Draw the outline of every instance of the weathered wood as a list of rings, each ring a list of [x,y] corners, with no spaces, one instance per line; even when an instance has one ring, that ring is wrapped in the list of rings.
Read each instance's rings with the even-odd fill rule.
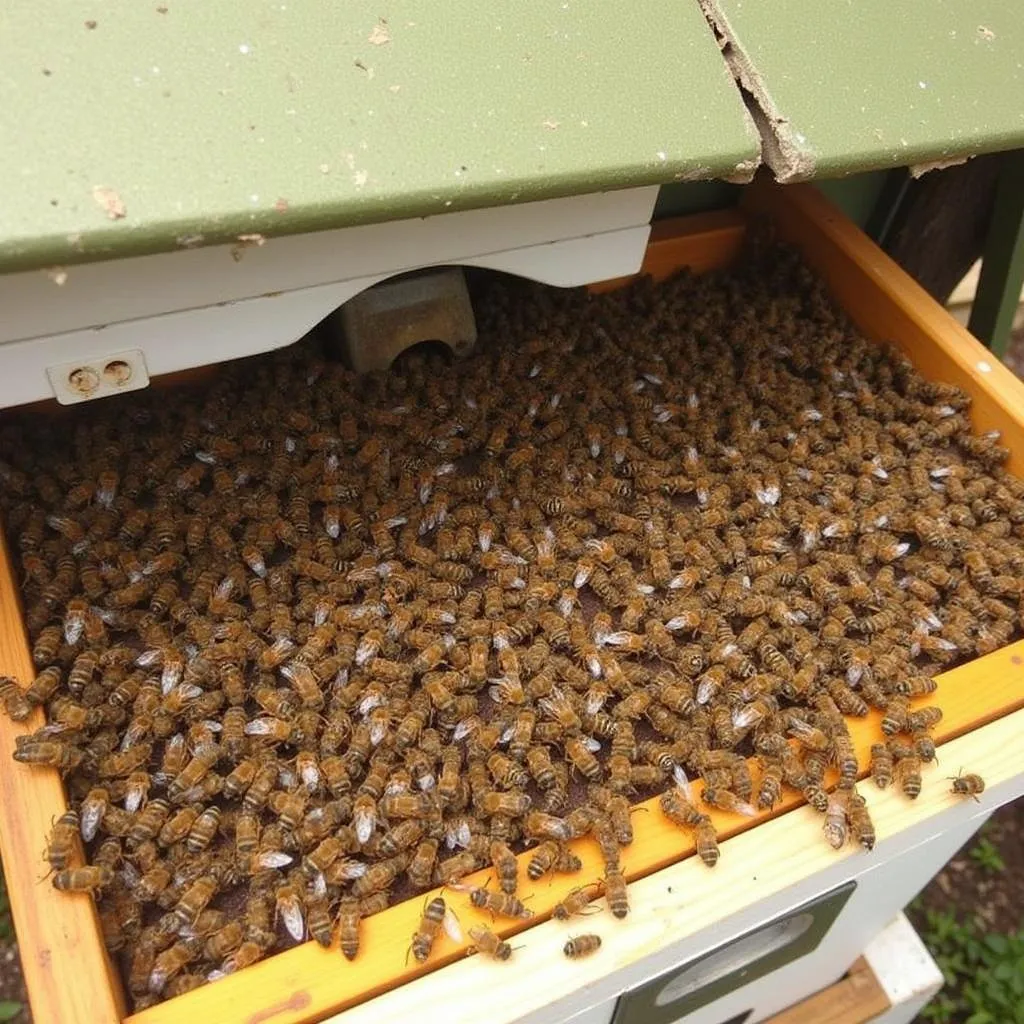
[[[863,1024],[889,1009],[892,1004],[865,959],[859,958],[843,978],[834,984],[767,1020],[764,1024]]]
[[[940,303],[945,304],[956,286],[983,252],[992,212],[996,184],[1004,154],[992,154],[978,157],[964,164],[930,172],[910,182],[894,217],[884,247],[886,252],[916,280]]]

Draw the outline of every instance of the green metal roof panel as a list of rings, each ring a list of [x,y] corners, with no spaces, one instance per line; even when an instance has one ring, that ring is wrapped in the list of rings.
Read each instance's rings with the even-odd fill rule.
[[[751,173],[759,152],[757,136],[700,9],[689,0],[639,0],[626,6],[580,0],[509,4],[279,0],[6,0],[0,17],[0,270],[22,269],[231,241],[240,234],[294,233],[631,186]]]
[[[816,0],[701,0],[708,14],[731,45],[731,59],[743,83],[753,92],[775,133],[778,153],[766,145],[766,158],[783,180],[844,174],[868,169],[943,161],[1024,145],[1024,5],[1003,0]]]

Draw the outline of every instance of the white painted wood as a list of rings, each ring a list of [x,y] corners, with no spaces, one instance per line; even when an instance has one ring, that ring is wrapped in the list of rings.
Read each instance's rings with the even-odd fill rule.
[[[942,973],[907,918],[901,913],[865,950],[863,955],[892,1004],[888,1011],[873,1018],[873,1024],[910,1024],[920,1011],[941,988],[944,981]]]
[[[557,952],[574,926],[551,920],[518,934],[516,956],[507,964],[484,963],[479,956],[461,960],[331,1018],[337,1024],[396,1024],[407,1019],[411,1007],[444,1004],[447,1024],[476,1022],[482,994],[486,993],[488,1024],[552,1024],[586,1010],[609,1010],[618,996],[771,920],[851,878],[858,879],[858,891],[816,952],[764,979],[751,1024],[832,983],[995,808],[1024,792],[1024,712],[1018,712],[941,747],[944,764],[968,763],[991,783],[979,803],[950,796],[944,777],[949,768],[929,767],[922,796],[912,803],[891,789],[881,793],[869,785],[861,787],[880,830],[874,853],[822,851],[821,817],[804,806],[722,843],[722,859],[712,873],[693,857],[631,884],[631,914],[624,923],[601,919],[602,946],[596,955],[560,969]],[[715,1024],[752,1006],[745,997],[753,995],[740,989],[687,1019],[687,1024]]]
[[[0,276],[0,343],[55,334],[259,296],[370,277],[383,277],[424,266],[464,262],[476,257],[646,225],[650,221],[659,189],[647,187],[586,195],[269,239],[263,245],[218,246],[69,267],[63,285],[54,283],[61,275],[36,271]]]
[[[355,294],[390,276],[381,274],[225,303],[48,336],[0,344],[0,409],[55,396],[47,372],[50,367],[84,359],[97,359],[128,349],[140,349],[151,376],[265,352],[292,344]],[[463,259],[464,264],[505,271],[553,285],[567,287],[636,273],[642,263],[650,229],[649,223],[636,227]]]

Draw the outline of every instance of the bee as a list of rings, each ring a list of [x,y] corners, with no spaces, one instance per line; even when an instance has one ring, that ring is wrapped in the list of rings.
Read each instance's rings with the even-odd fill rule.
[[[708,805],[724,811],[750,817],[755,817],[758,811],[749,803],[740,799],[737,795],[726,789],[705,786],[702,795],[702,800]]]
[[[602,939],[597,934],[588,934],[570,938],[564,945],[563,952],[566,957],[572,959],[579,959],[593,954],[600,948]]]
[[[461,930],[453,913],[447,906],[443,898],[438,896],[426,903],[419,925],[412,938],[410,950],[417,962],[425,962],[428,958],[441,927],[453,941],[460,942],[462,938]]]
[[[567,920],[574,915],[585,915],[588,909],[596,909],[591,906],[592,901],[600,894],[600,887],[593,883],[586,886],[579,887],[571,891],[565,898],[555,905],[551,915],[559,920]]]
[[[510,943],[501,939],[484,925],[475,925],[469,929],[469,936],[473,941],[475,950],[499,961],[506,961],[511,957],[513,949]]]
[[[221,810],[214,805],[205,809],[197,816],[189,830],[186,840],[186,847],[191,854],[198,854],[209,847],[219,828],[221,817]]]
[[[186,838],[190,832],[199,815],[199,809],[193,806],[187,806],[177,811],[165,821],[157,834],[157,844],[162,847],[169,847]]]
[[[628,914],[629,910],[627,892],[627,885],[624,877],[619,870],[607,870],[603,882],[604,892],[612,915],[619,919],[624,919]]]
[[[528,836],[540,839],[551,839],[564,841],[570,838],[570,829],[565,819],[554,816],[546,813],[533,810],[528,812],[523,822],[524,830]]]
[[[858,843],[868,851],[872,850],[876,842],[876,832],[864,799],[856,790],[851,790],[849,796],[847,807],[847,814],[851,832]]]
[[[212,875],[203,875],[187,888],[176,905],[173,912],[175,918],[181,926],[187,927],[193,925],[196,919],[219,890],[220,884],[217,878]]]
[[[354,960],[359,950],[361,909],[357,899],[348,897],[341,900],[337,916],[340,948],[344,956],[350,961]],[[321,941],[321,945],[328,946],[330,942],[330,926],[328,921],[326,943]]]
[[[912,754],[901,758],[895,763],[894,778],[899,784],[904,795],[915,800],[920,794],[922,784],[920,759]]]
[[[466,886],[460,883],[453,883],[452,888],[468,891],[471,904],[478,909],[487,910],[493,915],[522,919],[530,919],[533,915],[533,911],[526,907],[520,899],[514,895],[501,892],[495,892],[483,887]]]
[[[518,863],[514,853],[506,843],[495,839],[490,845],[490,859],[496,873],[501,890],[505,893],[511,895],[516,892],[518,881]]]
[[[434,871],[439,845],[437,838],[427,837],[418,843],[408,867],[407,872],[411,884],[419,890],[430,886]]]
[[[837,792],[828,797],[823,829],[827,840],[833,849],[841,849],[846,843],[848,838],[847,817],[847,802]]]
[[[112,869],[102,866],[86,866],[74,868],[66,868],[59,871],[53,876],[53,884],[55,888],[62,891],[95,893],[109,885],[114,880],[114,873]]]
[[[962,774],[962,773],[952,779],[951,792],[957,795],[964,796],[969,796],[977,800],[978,795],[985,791],[985,783],[982,777],[976,774]]]
[[[887,736],[893,736],[907,729],[907,720],[909,713],[907,698],[899,697],[890,699],[881,723],[882,732]]]
[[[48,842],[46,855],[52,871],[58,872],[66,868],[75,852],[75,842],[79,832],[80,822],[79,812],[69,809],[62,814],[53,825]]]
[[[894,775],[894,766],[892,754],[888,747],[882,743],[876,743],[871,746],[871,773],[873,781],[881,789],[885,789],[892,783]]]
[[[942,709],[937,706],[930,706],[910,711],[906,715],[904,731],[913,733],[932,729],[940,722],[943,716]]]
[[[763,765],[756,801],[757,808],[762,811],[770,810],[782,799],[782,792],[783,774],[781,764],[774,760],[766,760]]]
[[[23,721],[31,715],[33,704],[27,699],[26,694],[18,683],[9,676],[0,676],[0,700],[8,717],[15,721]]]
[[[573,735],[566,738],[564,745],[564,750],[574,769],[591,782],[598,780],[602,773],[601,766],[594,754],[593,751],[600,748],[599,742],[591,738],[577,735]]]

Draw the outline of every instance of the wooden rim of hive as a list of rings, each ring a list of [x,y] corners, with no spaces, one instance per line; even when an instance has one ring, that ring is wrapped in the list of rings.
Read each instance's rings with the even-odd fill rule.
[[[58,893],[45,878],[41,854],[52,822],[67,806],[58,773],[37,771],[11,760],[16,736],[41,727],[44,718],[38,709],[22,724],[0,717],[0,845],[27,987],[35,1016],[40,1021],[153,1024],[186,1019],[294,1024],[350,1008],[464,957],[471,925],[484,922],[505,938],[527,928],[544,928],[553,906],[582,881],[601,877],[602,861],[592,838],[572,843],[585,863],[581,875],[547,877],[534,884],[525,877],[529,853],[520,855],[520,893],[536,915],[530,922],[493,922],[459,897],[454,900],[467,940],[460,945],[442,936],[427,963],[405,963],[405,953],[426,899],[443,891],[438,889],[396,905],[362,922],[361,952],[354,964],[312,942],[278,953],[236,974],[127,1017],[120,976],[104,949],[95,904],[89,895]],[[976,431],[1000,430],[1011,455],[1008,471],[1024,476],[1024,385],[812,186],[775,186],[762,181],[745,190],[743,208],[663,221],[654,226],[641,273],[661,280],[685,266],[700,274],[733,263],[751,217],[770,217],[782,238],[796,244],[835,298],[866,336],[897,345],[926,377],[958,385],[972,395],[971,419]],[[970,767],[985,770],[988,761],[1005,785],[1024,769],[1021,753],[1024,699],[1024,640],[940,675],[937,693],[916,703],[938,704],[945,715],[933,734],[937,744],[965,745],[971,733],[991,723],[991,741],[974,743]],[[636,805],[633,844],[623,850],[623,871],[630,882],[689,864],[705,872],[703,890],[712,894],[704,927],[759,898],[757,891],[746,887],[747,903],[738,903],[720,863],[712,872],[695,863],[693,839],[664,817],[655,798]],[[28,681],[34,674],[9,552],[0,548],[0,673]],[[911,822],[956,802],[939,779],[947,770],[930,768],[922,795],[914,805],[890,791],[868,800],[877,819],[879,802],[890,809],[882,823]],[[714,810],[710,815],[723,842],[792,811],[786,822],[808,819],[801,795],[788,791],[779,805],[750,819]],[[870,746],[880,735],[880,714],[874,711],[865,719],[847,719],[861,765],[867,765]],[[841,859],[817,834],[812,858],[799,860],[802,872]],[[608,970],[607,952],[571,976],[576,989]],[[488,987],[489,1020],[503,1011],[498,992]],[[489,987],[514,961],[480,976]],[[544,1003],[557,996],[545,986],[529,986]],[[734,842],[723,849],[723,863],[742,854]],[[608,290],[632,281],[631,277],[595,286],[594,291]],[[483,869],[466,879],[482,885],[492,872]],[[517,972],[507,978],[513,994],[524,979]],[[607,931],[633,927],[610,919]],[[638,905],[646,897],[641,890],[630,890]],[[756,850],[754,836],[742,843]]]

